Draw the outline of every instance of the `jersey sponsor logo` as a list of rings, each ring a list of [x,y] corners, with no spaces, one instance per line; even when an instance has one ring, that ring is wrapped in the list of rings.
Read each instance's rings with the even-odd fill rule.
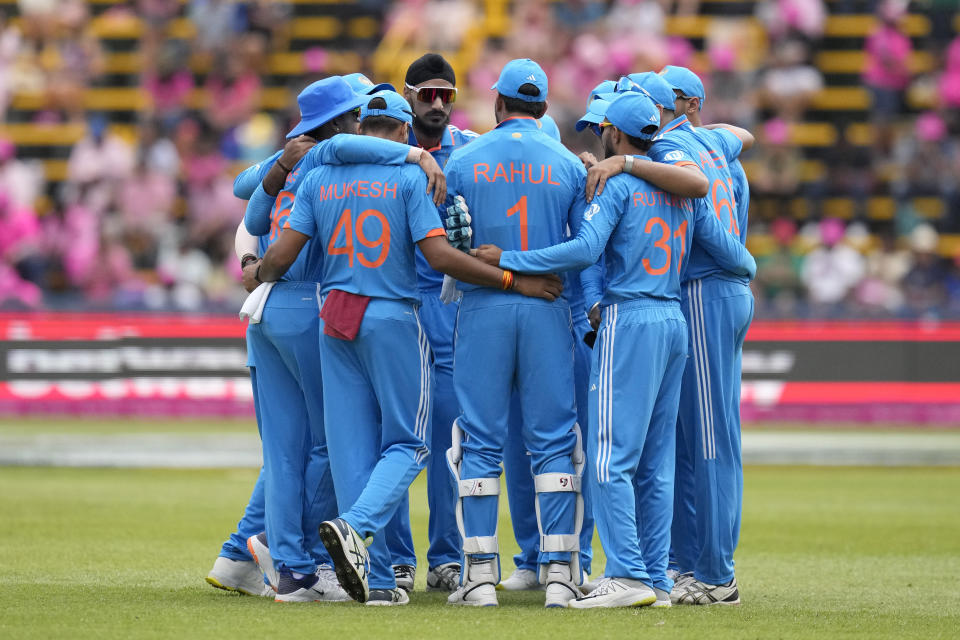
[[[535,165],[524,163],[515,164],[511,162],[506,166],[502,163],[497,163],[491,175],[491,169],[489,163],[474,163],[474,183],[478,183],[481,175],[487,183],[494,183],[499,180],[508,183],[518,182],[522,183],[541,184],[546,180],[547,184],[561,187],[561,183],[552,180],[552,165]]]
[[[682,151],[676,150],[667,153],[664,157],[664,161],[674,162],[679,161],[684,159],[684,155]]]
[[[583,216],[584,220],[588,222],[592,221],[593,217],[601,210],[598,204],[594,203],[589,206],[584,212]]]
[[[319,185],[317,198],[322,201],[352,197],[388,198],[397,199],[397,183],[385,183],[378,181],[354,180],[347,183]]]

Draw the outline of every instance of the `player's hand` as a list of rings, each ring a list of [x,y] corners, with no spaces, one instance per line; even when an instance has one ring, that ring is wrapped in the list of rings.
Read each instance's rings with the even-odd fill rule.
[[[584,165],[588,170],[595,165],[598,164],[598,159],[591,153],[586,151],[579,154],[578,157]]]
[[[293,168],[300,160],[317,142],[314,138],[305,135],[301,135],[290,140],[285,144],[283,152],[278,161],[285,167]]]
[[[588,203],[596,196],[602,195],[607,180],[623,172],[624,164],[624,155],[617,155],[599,162],[593,166],[588,168],[585,193],[585,198]]]
[[[419,165],[424,172],[428,180],[427,189],[427,193],[432,193],[435,205],[439,206],[446,200],[446,179],[442,169],[430,153],[423,151],[420,156]]]
[[[459,195],[455,197],[453,205],[446,208],[447,215],[444,220],[448,242],[454,247],[465,252],[469,252],[472,239],[472,230],[471,225],[472,221],[467,205],[463,196]]]
[[[526,296],[545,299],[549,301],[553,301],[560,296],[563,290],[563,286],[561,278],[553,274],[549,274],[540,276],[516,274],[514,277],[513,290]]]
[[[242,282],[244,287],[247,292],[252,292],[262,283],[256,279],[256,273],[261,261],[260,259],[249,264],[243,269],[242,276]]]
[[[495,245],[489,244],[484,244],[477,248],[470,251],[470,254],[482,261],[492,266],[499,266],[500,258],[502,254],[502,249]]]
[[[601,320],[601,315],[600,306],[596,305],[589,311],[588,316],[588,321],[593,330],[597,330],[600,324]]]

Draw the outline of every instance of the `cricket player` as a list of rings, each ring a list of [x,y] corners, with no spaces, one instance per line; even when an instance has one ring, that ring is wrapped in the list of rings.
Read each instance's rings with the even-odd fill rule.
[[[415,60],[407,69],[403,94],[414,117],[409,130],[408,144],[424,149],[443,167],[452,152],[476,138],[477,134],[450,124],[450,115],[457,96],[456,77],[452,67],[440,54],[428,53]],[[420,293],[420,319],[434,356],[433,411],[430,449],[442,453],[450,446],[450,426],[459,413],[452,382],[453,368],[453,337],[458,307],[457,303],[443,304],[440,299],[443,276],[431,267],[418,248],[416,254],[417,280]],[[458,587],[460,575],[460,544],[454,512],[455,489],[442,454],[427,459],[427,493],[429,510],[427,559],[429,572],[426,581],[427,591],[452,591]],[[409,591],[413,589],[416,561],[409,521],[409,507],[405,499],[388,528],[390,534],[388,542],[393,558],[394,569],[398,583]]]
[[[319,272],[307,270],[305,255],[268,294],[262,323],[251,325],[250,346],[264,378],[260,378],[259,401],[262,409],[265,470],[266,534],[248,538],[248,549],[277,587],[278,601],[346,599],[331,570],[323,566],[326,555],[316,530],[320,522],[336,514],[335,496],[329,471],[323,427],[323,408],[317,340],[318,330],[316,284]],[[263,180],[250,199],[245,219],[247,230],[266,238],[266,246],[275,241],[290,210],[302,178],[313,165],[351,157],[344,149],[353,149],[354,157],[402,165],[412,151],[408,145],[354,136],[336,136],[337,132],[353,133],[356,129],[356,115],[352,113],[362,100],[343,79],[335,77],[314,83],[299,96],[302,120],[289,135],[293,147],[299,143],[310,150],[299,159],[288,160],[292,166],[285,164],[285,153],[278,153],[256,167]],[[283,191],[276,191],[276,174],[286,177]]]
[[[568,301],[562,299],[549,304],[488,288],[463,285],[455,349],[454,385],[462,413],[455,423],[448,461],[458,485],[457,509],[465,562],[460,588],[447,599],[452,605],[497,606],[495,586],[500,578],[497,532],[500,465],[509,427],[509,405],[514,387],[519,394],[523,438],[535,476],[537,519],[541,536],[539,573],[546,590],[545,606],[562,606],[577,595],[582,578],[579,563],[579,535],[583,515],[580,482],[583,458],[576,419],[571,318]],[[530,59],[507,62],[495,86],[497,128],[452,154],[446,166],[448,198],[459,195],[470,205],[475,242],[494,242],[524,250],[554,245],[565,239],[573,205],[583,185],[585,170],[578,159],[544,131],[538,119],[545,113],[548,88],[546,73]]]
[[[596,480],[594,514],[607,558],[605,577],[591,593],[569,603],[572,608],[643,606],[667,598],[671,583],[666,576],[671,516],[676,414],[687,347],[685,322],[680,311],[680,276],[686,249],[695,235],[730,268],[747,275],[755,273],[755,261],[710,215],[696,216],[692,201],[675,196],[630,175],[610,181],[605,192],[583,207],[576,238],[559,246],[529,252],[502,251],[497,247],[479,247],[477,255],[491,264],[515,265],[517,269],[534,273],[586,268],[604,255],[606,287],[602,299],[602,323],[594,350],[590,392],[591,433],[587,457]],[[659,126],[659,114],[651,98],[640,92],[626,92],[616,97],[606,108],[602,139],[607,155],[624,154],[628,164],[645,160]]]
[[[691,249],[683,302],[690,326],[692,357],[685,372],[678,427],[677,467],[673,546],[675,568],[684,579],[679,579],[673,595],[674,603],[699,605],[740,603],[733,558],[739,537],[743,487],[740,424],[741,363],[743,342],[753,316],[754,300],[746,280],[721,268],[695,244]],[[703,129],[699,114],[705,99],[703,84],[695,74],[685,67],[668,66],[660,73],[676,93],[676,112],[686,116],[706,154],[700,153],[700,164],[711,180],[711,199],[714,211],[729,232],[745,243],[747,234],[749,189],[738,157],[743,146],[741,139],[724,128]]]
[[[505,287],[551,299],[561,292],[560,279],[520,277],[483,264],[450,247],[434,202],[428,197],[423,172],[408,166],[357,165],[320,167],[306,175],[285,228],[257,267],[256,278],[268,283],[282,276],[310,241],[308,263],[320,270],[321,319],[320,358],[323,364],[324,422],[340,517],[320,524],[321,537],[332,558],[340,584],[356,600],[375,605],[402,605],[410,601],[406,591],[397,587],[383,530],[429,454],[431,395],[430,349],[418,318],[414,244],[418,244],[431,265],[468,281]],[[361,133],[397,141],[406,141],[412,119],[407,103],[397,93],[381,92],[365,98],[361,114]],[[372,535],[369,555],[363,540]]]

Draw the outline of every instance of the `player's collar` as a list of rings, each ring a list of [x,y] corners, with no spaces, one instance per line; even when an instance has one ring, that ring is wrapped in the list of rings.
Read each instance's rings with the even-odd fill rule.
[[[693,128],[685,114],[676,118],[660,131],[659,136],[675,130],[682,129],[690,131],[693,131]]]
[[[456,143],[453,137],[450,125],[447,125],[442,134],[440,144],[432,148],[428,149],[424,148],[429,152],[433,152],[443,147],[450,147],[455,145]],[[418,147],[422,146],[418,142],[412,126],[411,125],[409,135],[409,145]]]
[[[512,116],[498,123],[496,127],[498,129],[539,129],[543,127],[540,121],[530,116]]]

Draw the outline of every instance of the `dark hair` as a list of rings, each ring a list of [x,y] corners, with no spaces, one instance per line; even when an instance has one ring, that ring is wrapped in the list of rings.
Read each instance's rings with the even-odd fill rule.
[[[653,143],[653,139],[644,139],[628,135],[620,130],[625,136],[630,145],[639,150],[645,152],[651,148]],[[647,127],[643,127],[646,134],[648,128],[654,128],[652,124]]]
[[[546,102],[530,102],[517,98],[512,98],[499,94],[504,101],[505,107],[508,112],[526,114],[538,119],[542,117],[546,112]],[[530,83],[525,83],[518,88],[518,93],[527,96],[535,97],[540,95],[540,90],[534,85]]]
[[[379,132],[392,133],[404,123],[398,119],[384,115],[376,115],[374,116],[368,116],[360,122],[365,132]],[[383,97],[373,97],[367,105],[367,109],[387,109],[387,104]]]
[[[387,109],[387,104],[384,98],[380,97],[373,97],[367,105],[367,109]]]
[[[405,83],[413,86],[428,80],[437,79],[442,79],[448,81],[455,86],[456,84],[456,78],[455,73],[451,65],[441,55],[434,53],[428,53],[415,60],[409,67],[405,76]]]

